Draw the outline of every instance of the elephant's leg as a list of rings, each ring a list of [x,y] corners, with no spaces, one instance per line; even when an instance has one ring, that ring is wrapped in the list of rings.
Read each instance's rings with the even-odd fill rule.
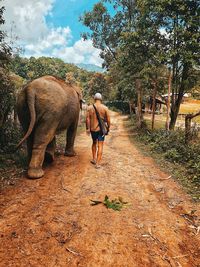
[[[51,125],[44,127],[46,126],[41,125],[35,130],[34,135],[34,141],[33,145],[32,154],[31,160],[29,165],[28,174],[29,178],[38,179],[36,178],[41,178],[44,174],[42,167],[44,161],[45,153],[47,146],[53,139],[55,135],[55,128],[50,124]],[[50,130],[49,127],[52,127]]]
[[[54,160],[54,156],[56,147],[56,138],[54,137],[53,139],[47,146],[45,154],[45,162],[50,163]]]
[[[67,156],[72,157],[76,155],[75,151],[74,150],[74,145],[77,129],[78,124],[78,120],[75,122],[68,128],[67,133],[67,139],[65,151],[65,156]]]

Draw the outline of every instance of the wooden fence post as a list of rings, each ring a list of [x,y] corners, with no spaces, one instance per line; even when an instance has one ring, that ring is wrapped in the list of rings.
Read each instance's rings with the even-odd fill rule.
[[[189,143],[191,139],[191,123],[192,119],[200,115],[200,111],[198,111],[198,112],[194,114],[190,114],[186,115],[185,120],[185,143],[188,144],[189,144]]]
[[[154,89],[153,90],[153,96],[152,111],[152,130],[154,130],[155,117],[156,105],[156,99],[157,89],[157,85],[155,81],[153,84]]]

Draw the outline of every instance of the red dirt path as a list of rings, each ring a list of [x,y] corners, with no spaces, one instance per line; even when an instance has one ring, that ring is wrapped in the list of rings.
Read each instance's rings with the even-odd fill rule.
[[[123,127],[123,117],[113,113],[112,115],[113,127],[110,135],[107,139],[104,152],[103,167],[97,171],[90,163],[90,150],[91,140],[84,134],[78,137],[76,143],[78,156],[73,158],[57,157],[55,161],[51,166],[46,168],[45,177],[39,180],[20,179],[16,186],[4,189],[0,194],[0,266],[27,267],[62,267],[66,266],[95,267],[156,267],[160,266],[195,267],[200,266],[200,233],[198,233],[198,215],[200,215],[199,205],[192,203],[190,199],[176,182],[166,174],[160,171],[152,159],[141,154],[129,139],[129,134]],[[132,205],[119,212],[107,209],[102,205],[90,206],[90,199],[104,199],[106,194],[112,199],[120,196]],[[190,214],[192,210],[196,210],[192,216]]]

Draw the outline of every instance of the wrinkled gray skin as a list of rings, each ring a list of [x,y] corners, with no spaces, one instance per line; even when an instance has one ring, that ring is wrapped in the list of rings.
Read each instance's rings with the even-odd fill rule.
[[[28,176],[34,179],[42,177],[44,174],[42,167],[44,160],[53,161],[56,144],[55,134],[61,131],[67,129],[65,155],[68,156],[75,156],[74,147],[74,142],[76,134],[79,117],[79,114],[81,102],[81,92],[79,88],[75,86],[66,84],[65,82],[52,76],[44,76],[29,83],[24,87],[19,96],[17,102],[17,111],[19,119],[23,129],[26,134],[18,146],[19,147],[27,138],[27,148],[29,161]]]

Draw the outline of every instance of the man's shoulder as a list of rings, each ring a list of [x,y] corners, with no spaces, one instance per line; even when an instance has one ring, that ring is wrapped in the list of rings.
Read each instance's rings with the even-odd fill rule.
[[[106,105],[102,104],[101,105],[102,109],[107,110],[108,110],[108,107]]]
[[[99,110],[103,110],[107,111],[108,109],[108,107],[106,105],[102,104],[101,104],[98,106],[96,107],[101,109]],[[89,111],[93,111],[94,110],[94,106],[93,105],[89,105],[87,109]]]

